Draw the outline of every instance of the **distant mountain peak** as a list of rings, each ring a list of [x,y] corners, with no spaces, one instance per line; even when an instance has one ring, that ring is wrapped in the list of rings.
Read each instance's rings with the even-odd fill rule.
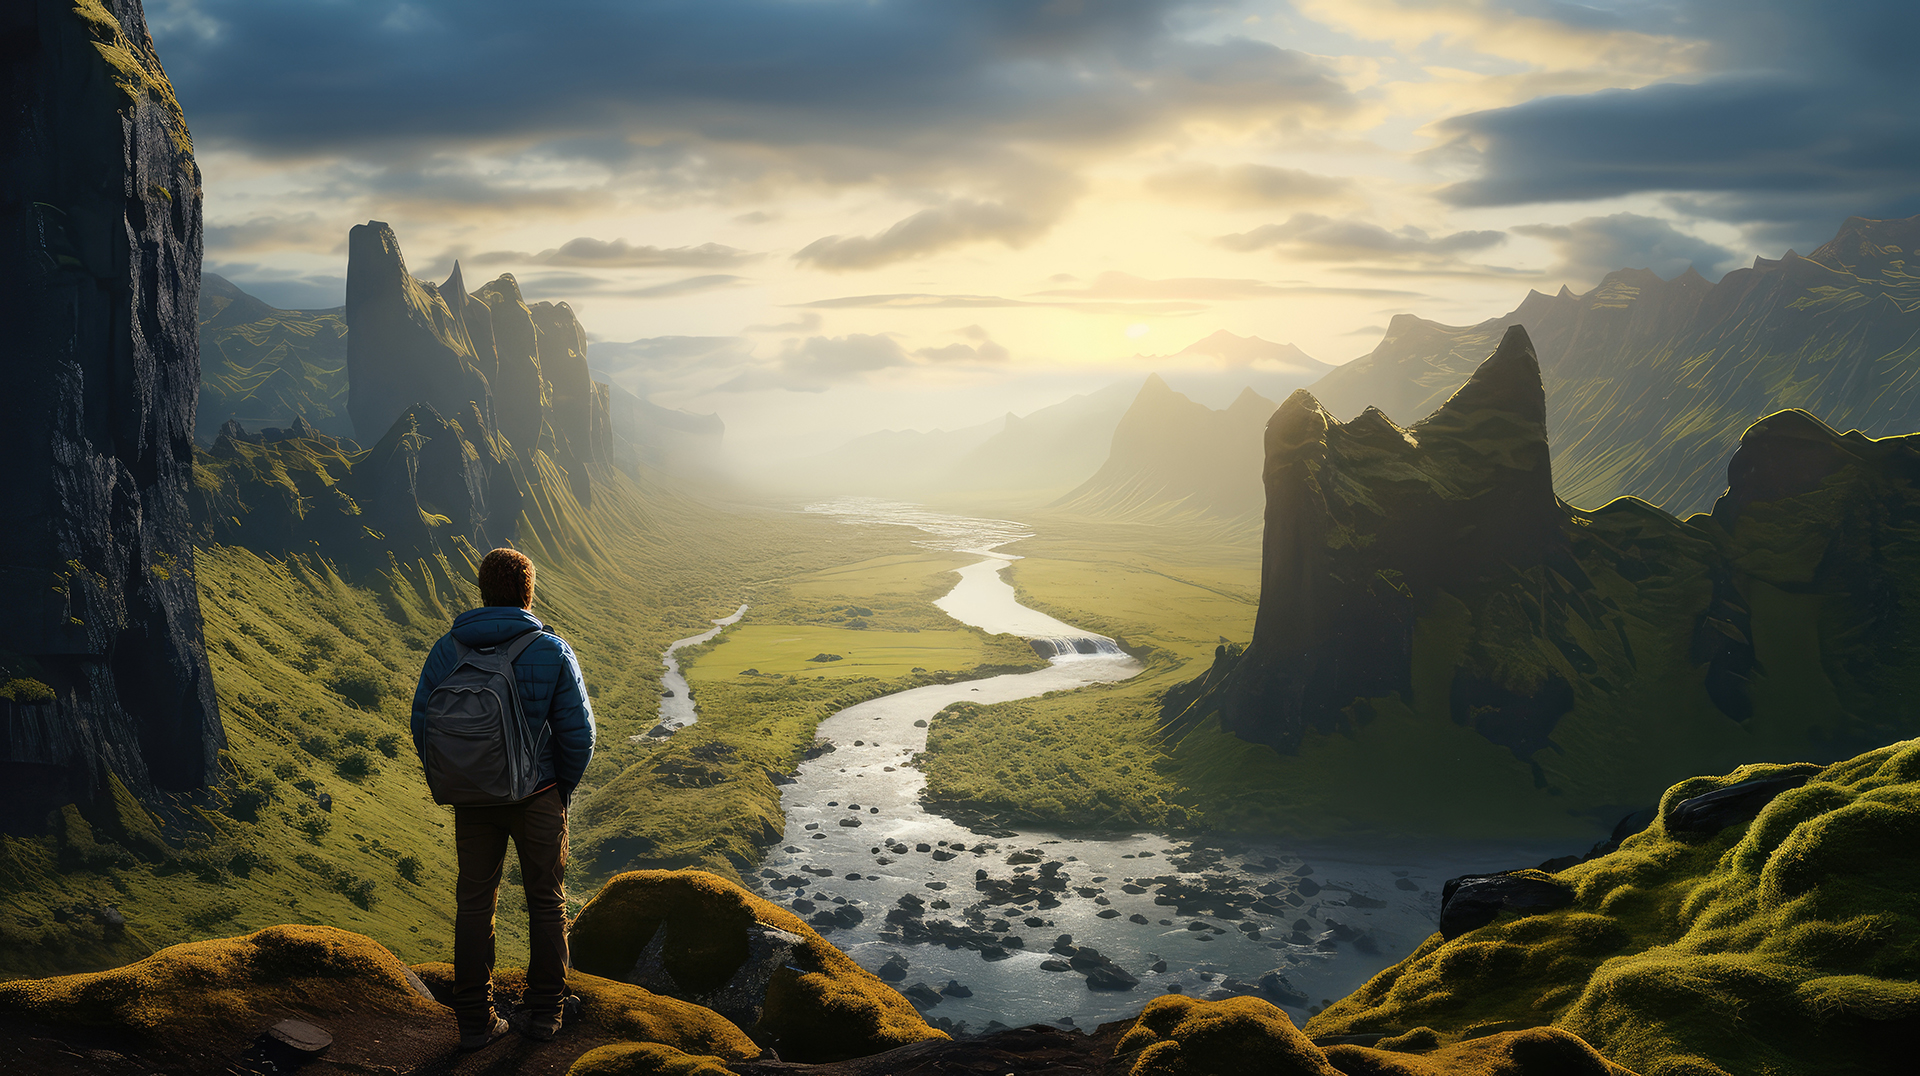
[[[1213,359],[1232,365],[1282,366],[1308,371],[1325,369],[1330,365],[1313,358],[1291,343],[1275,343],[1256,336],[1243,336],[1221,329],[1177,352],[1174,357],[1196,357]]]
[[[1541,439],[1543,443],[1546,414],[1545,390],[1536,352],[1525,327],[1515,324],[1507,328],[1498,347],[1475,371],[1468,381],[1447,400],[1435,417],[1451,412],[1462,417],[1484,411],[1504,412],[1541,427]]]

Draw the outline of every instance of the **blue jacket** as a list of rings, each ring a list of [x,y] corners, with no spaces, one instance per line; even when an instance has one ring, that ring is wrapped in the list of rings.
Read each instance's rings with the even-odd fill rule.
[[[566,797],[580,781],[591,758],[595,743],[595,726],[577,657],[565,641],[549,632],[532,642],[515,661],[514,668],[524,716],[531,726],[547,723],[551,729],[548,755],[541,760],[539,788],[557,783]],[[471,648],[497,645],[530,629],[544,629],[540,621],[527,610],[509,606],[484,606],[461,614],[428,654],[413,700],[411,727],[417,752],[423,735],[425,710],[429,695],[457,666],[456,640]]]

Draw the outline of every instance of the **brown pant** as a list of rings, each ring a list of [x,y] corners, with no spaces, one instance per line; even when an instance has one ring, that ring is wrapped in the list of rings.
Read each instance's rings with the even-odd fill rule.
[[[557,788],[550,788],[520,803],[495,806],[461,806],[455,808],[455,834],[458,862],[457,903],[454,936],[454,977],[453,1006],[463,1034],[490,1028],[495,1015],[492,1004],[491,973],[495,957],[494,923],[497,897],[509,836],[517,849],[530,920],[530,955],[523,1006],[535,1019],[558,1013],[565,993],[565,975],[568,959],[563,883],[567,851],[567,813]]]

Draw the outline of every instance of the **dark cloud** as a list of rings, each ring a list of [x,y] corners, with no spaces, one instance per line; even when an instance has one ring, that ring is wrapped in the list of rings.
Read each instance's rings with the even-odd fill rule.
[[[1628,213],[1621,213],[1603,217],[1588,217],[1566,225],[1525,225],[1511,229],[1518,234],[1546,239],[1555,249],[1559,261],[1547,275],[1592,283],[1616,268],[1649,268],[1669,280],[1691,266],[1711,279],[1718,279],[1722,267],[1735,260],[1734,252],[1678,230],[1665,220]]]
[[[1153,175],[1145,182],[1148,190],[1164,196],[1228,206],[1258,206],[1285,205],[1336,200],[1352,195],[1352,180],[1291,169],[1253,164],[1226,166],[1196,164],[1173,169]]]
[[[780,0],[639,0],[626,4],[552,0],[532,9],[519,0],[284,0],[177,0],[154,17],[161,52],[201,145],[263,157],[342,162],[315,197],[377,196],[383,203],[470,221],[475,209],[605,209],[621,190],[662,197],[740,199],[805,185],[881,185],[916,199],[942,190],[948,197],[875,234],[827,237],[805,248],[802,263],[835,271],[878,265],[969,242],[1026,243],[1051,226],[1079,194],[1073,175],[1090,152],[1203,119],[1284,128],[1351,111],[1354,99],[1323,60],[1242,37],[1198,42],[1180,36],[1200,0],[829,2],[797,4]]]
[[[1920,40],[1920,7],[1907,0],[1857,0],[1844,4],[1815,4],[1794,0],[1681,0],[1622,9],[1638,29],[1707,42],[1706,70],[1685,81],[1579,95],[1540,98],[1511,107],[1460,115],[1440,125],[1453,139],[1437,153],[1477,173],[1441,192],[1454,205],[1486,206],[1588,200],[1655,191],[1682,196],[1676,207],[1756,227],[1770,235],[1828,236],[1845,214],[1892,216],[1920,212],[1920,197],[1911,180],[1920,159],[1920,111],[1910,107],[1913,40]]]
[[[1174,37],[1174,14],[1201,5],[1183,0],[1112,0],[1096,4],[1036,4],[1023,0],[928,3],[785,3],[778,0],[658,0],[620,4],[549,0],[533,16],[520,0],[420,0],[397,7],[388,0],[182,0],[154,19],[162,54],[198,135],[280,155],[357,154],[381,143],[396,151],[521,141],[601,140],[600,153],[624,153],[624,133],[675,134],[697,141],[798,146],[819,141],[900,150],[903,135],[920,148],[989,130],[1078,140],[1116,137],[1184,111],[1347,108],[1348,94],[1319,60],[1244,38],[1197,44]]]
[[[1294,258],[1336,261],[1409,256],[1451,261],[1462,254],[1476,252],[1505,242],[1504,231],[1464,231],[1437,237],[1410,225],[1394,232],[1373,223],[1348,218],[1336,219],[1313,213],[1297,213],[1281,224],[1264,225],[1247,232],[1221,236],[1216,242],[1227,249],[1244,252],[1279,247]]]

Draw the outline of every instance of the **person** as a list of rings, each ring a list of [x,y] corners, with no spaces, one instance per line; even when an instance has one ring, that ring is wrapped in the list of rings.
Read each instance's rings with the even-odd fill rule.
[[[459,666],[457,642],[469,648],[493,647],[539,631],[512,665],[525,720],[536,729],[544,722],[550,732],[533,795],[514,803],[454,807],[457,863],[453,1004],[464,1050],[479,1049],[513,1029],[537,1041],[551,1040],[561,1024],[568,957],[563,882],[567,853],[567,809],[594,751],[595,727],[588,696],[574,651],[532,614],[535,574],[533,562],[516,550],[501,547],[486,554],[477,571],[482,607],[463,612],[427,655],[414,698],[411,725],[417,750],[421,750],[429,695]],[[498,1016],[492,1002],[496,902],[509,837],[517,850],[530,920],[530,958],[517,1028]]]

